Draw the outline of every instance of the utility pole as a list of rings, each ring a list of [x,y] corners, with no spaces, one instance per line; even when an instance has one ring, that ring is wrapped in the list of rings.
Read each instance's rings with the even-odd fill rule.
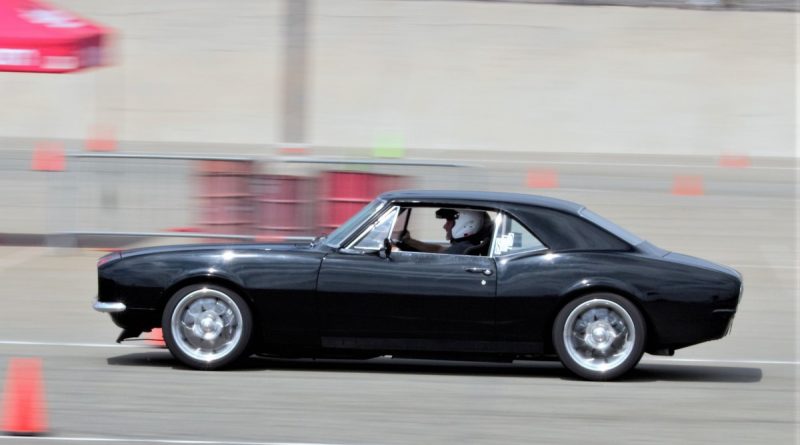
[[[283,97],[281,142],[290,145],[301,145],[307,143],[305,131],[306,118],[305,114],[307,87],[307,55],[308,51],[307,38],[307,29],[309,0],[285,0],[285,49],[283,85]]]

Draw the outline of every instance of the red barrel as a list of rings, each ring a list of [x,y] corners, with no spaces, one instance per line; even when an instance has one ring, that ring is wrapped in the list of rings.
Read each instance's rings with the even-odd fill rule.
[[[338,227],[381,193],[392,190],[406,188],[410,178],[405,176],[368,173],[360,172],[348,172],[334,171],[321,174],[323,198],[321,213],[320,228],[322,232],[328,233]]]
[[[288,236],[315,236],[314,217],[314,205],[316,197],[316,178],[281,175],[258,175],[253,178],[252,187],[255,199],[256,222],[255,226],[257,239],[281,241]]]
[[[250,191],[250,182],[254,169],[254,162],[249,160],[241,161],[221,160],[200,161],[198,165],[200,212],[199,224],[202,230],[210,233],[248,235],[252,233],[253,217],[253,208],[252,195]]]

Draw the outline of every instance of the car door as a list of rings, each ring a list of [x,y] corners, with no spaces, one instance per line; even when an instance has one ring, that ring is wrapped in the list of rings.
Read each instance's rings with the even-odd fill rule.
[[[549,248],[527,227],[507,214],[501,214],[492,253],[498,263],[497,273],[496,320],[496,340],[507,352],[522,353],[540,353],[544,351],[544,342],[548,337],[552,324],[553,312],[560,293],[562,280],[558,280],[558,272],[561,266],[559,256],[550,254]]]
[[[435,351],[476,351],[489,350],[494,331],[494,300],[496,289],[496,269],[493,257],[415,252],[379,252],[378,243],[390,234],[399,210],[395,207],[389,210],[360,237],[376,244],[371,249],[346,248],[330,253],[323,260],[318,281],[318,289],[322,343],[324,347],[359,349]]]

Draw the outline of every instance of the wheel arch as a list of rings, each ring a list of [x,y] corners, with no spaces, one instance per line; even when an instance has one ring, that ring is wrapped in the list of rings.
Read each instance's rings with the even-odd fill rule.
[[[253,299],[241,284],[229,277],[217,275],[201,274],[184,276],[173,283],[163,291],[159,302],[158,313],[163,314],[167,304],[171,297],[179,290],[185,287],[197,284],[205,283],[218,285],[229,289],[235,292],[245,300],[254,316],[256,307]]]
[[[658,335],[654,324],[644,306],[638,292],[631,286],[615,280],[592,280],[586,279],[569,288],[559,296],[558,301],[549,318],[549,323],[545,332],[546,338],[544,343],[550,352],[554,352],[552,333],[556,319],[561,310],[571,302],[586,295],[597,293],[608,293],[617,295],[627,300],[637,308],[644,319],[646,332],[645,345],[646,350],[652,346],[658,344]]]

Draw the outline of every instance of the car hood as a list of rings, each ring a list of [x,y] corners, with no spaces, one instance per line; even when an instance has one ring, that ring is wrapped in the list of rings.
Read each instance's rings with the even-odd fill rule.
[[[197,244],[173,245],[149,247],[126,250],[121,252],[122,258],[154,254],[170,253],[203,252],[236,251],[238,252],[245,251],[297,251],[310,249],[311,245],[308,243],[261,243],[247,244],[235,243],[233,244]]]

